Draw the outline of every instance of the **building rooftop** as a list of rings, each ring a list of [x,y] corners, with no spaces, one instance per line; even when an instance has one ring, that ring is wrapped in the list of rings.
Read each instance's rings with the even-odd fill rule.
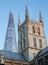
[[[20,53],[7,51],[5,50],[0,50],[0,55],[1,55],[3,51],[4,58],[16,60],[22,61],[26,61],[24,55]]]
[[[48,45],[47,47],[40,51],[37,55],[37,57],[39,57],[48,52]]]

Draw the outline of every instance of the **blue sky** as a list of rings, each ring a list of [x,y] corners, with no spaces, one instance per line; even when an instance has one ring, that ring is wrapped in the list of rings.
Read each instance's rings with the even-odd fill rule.
[[[41,10],[42,11],[42,15],[44,23],[44,28],[47,41],[48,44],[48,27],[47,29],[48,23],[48,0],[0,0],[0,49],[3,49],[5,42],[5,40],[7,28],[9,16],[10,11],[12,11],[14,16],[14,20],[16,31],[16,39],[17,37],[17,33],[18,35],[17,30],[18,16],[19,12],[20,13],[20,17],[21,23],[25,20],[25,12],[26,4],[28,6],[28,10],[30,18],[31,19],[36,20],[34,21],[39,21],[39,11]]]

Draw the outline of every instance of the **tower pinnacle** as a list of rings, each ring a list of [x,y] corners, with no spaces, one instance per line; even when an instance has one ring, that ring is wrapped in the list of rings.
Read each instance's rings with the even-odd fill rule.
[[[1,59],[1,64],[4,64],[4,54],[2,50]]]
[[[20,15],[18,15],[18,26],[19,28],[21,24],[20,23]]]
[[[41,10],[39,14],[40,18],[40,23],[44,24],[43,23],[43,20]]]
[[[26,5],[26,10],[25,19],[26,21],[29,20],[28,9]]]

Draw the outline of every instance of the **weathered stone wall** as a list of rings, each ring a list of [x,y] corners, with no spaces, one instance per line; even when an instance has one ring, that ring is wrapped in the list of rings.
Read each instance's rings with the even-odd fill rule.
[[[30,21],[26,22],[23,24],[21,26],[19,34],[20,34],[19,37],[20,35],[19,43],[19,47],[18,45],[19,49],[19,53],[21,51],[23,53],[27,61],[29,61],[33,60],[34,56],[34,53],[36,55],[39,51],[46,47],[46,38],[44,32],[44,26],[39,22],[37,22],[29,20]],[[34,47],[34,43],[33,39],[36,38],[36,41],[37,47]],[[42,48],[40,48],[39,38],[40,39],[42,40]],[[33,33],[33,32],[33,27],[34,25],[35,33]],[[22,45],[23,49],[21,50],[21,43],[22,41]],[[25,49],[24,46],[24,38],[25,40]],[[40,29],[40,34],[38,33],[39,31]],[[21,39],[21,35],[22,33],[22,37]],[[23,30],[23,28],[24,28],[24,29]],[[38,28],[39,28],[39,29],[38,30]]]
[[[20,61],[8,59],[4,59],[4,64],[7,65],[28,65],[30,63],[28,62]]]

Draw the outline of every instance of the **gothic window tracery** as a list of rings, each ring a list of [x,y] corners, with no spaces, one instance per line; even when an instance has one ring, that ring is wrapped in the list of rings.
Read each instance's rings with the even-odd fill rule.
[[[25,48],[25,38],[24,40],[24,50]]]
[[[42,40],[40,38],[39,41],[40,48],[42,48]]]
[[[40,36],[40,28],[38,26],[38,33]]]
[[[34,47],[38,47],[37,46],[36,38],[33,39],[34,45]]]
[[[33,33],[35,33],[35,29],[33,25],[32,30],[33,28]]]
[[[21,52],[22,50],[22,41],[21,43]]]

